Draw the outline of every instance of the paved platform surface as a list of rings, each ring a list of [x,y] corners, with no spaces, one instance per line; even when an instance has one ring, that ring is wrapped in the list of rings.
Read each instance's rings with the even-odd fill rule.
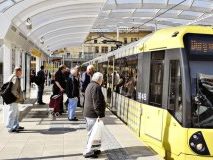
[[[34,105],[21,122],[20,125],[25,127],[25,131],[18,133],[8,133],[4,126],[3,122],[0,120],[0,160],[14,160],[19,159],[28,160],[26,159],[39,160],[47,159],[54,160],[64,160],[62,159],[71,160],[76,160],[85,159],[82,155],[83,150],[86,144],[87,132],[85,128],[85,122],[82,116],[82,109],[77,107],[77,116],[80,120],[75,122],[67,120],[67,114],[64,114],[58,118],[54,118],[48,115],[48,105]],[[105,126],[103,143],[102,147],[103,153],[96,159],[103,160],[134,160],[138,159],[147,160],[157,160],[161,158],[158,155],[148,147],[141,142],[131,131],[131,130],[109,111],[107,110],[106,114],[106,118],[104,120]],[[48,103],[50,95],[51,95],[50,88],[47,88],[45,92],[44,98],[44,102]],[[2,115],[3,111],[0,111],[0,119],[2,119]]]

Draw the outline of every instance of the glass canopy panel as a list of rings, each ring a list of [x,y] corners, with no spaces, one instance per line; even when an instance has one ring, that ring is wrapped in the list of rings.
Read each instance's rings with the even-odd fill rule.
[[[160,14],[166,11],[166,13],[163,14],[174,14],[172,15],[176,14],[176,15],[180,13],[182,10],[178,10],[172,9],[174,10],[169,10],[167,11],[167,9],[162,9],[157,13]]]
[[[197,17],[202,15],[204,13],[190,11],[183,11],[180,15],[188,16],[192,16]]]
[[[4,11],[13,5],[14,5],[14,2],[10,0],[6,0],[8,1],[2,1],[4,2],[0,3],[0,13],[4,12]]]
[[[192,6],[194,7],[205,8],[213,8],[213,1],[211,0],[195,0]]]
[[[160,0],[162,1],[156,0],[143,0],[143,3],[147,3],[160,4],[164,4],[168,1],[164,0]]]
[[[25,0],[12,0],[17,3]]]
[[[179,4],[180,3],[183,5],[189,5],[193,2],[191,0],[187,0],[184,2],[183,2],[184,0],[169,0],[169,3],[167,4],[174,5]],[[182,2],[184,3],[182,3],[180,2]]]
[[[131,9],[115,9],[117,10],[112,10],[113,13],[132,13],[134,11]]]
[[[115,4],[115,0],[108,0],[107,3],[108,4]]]
[[[115,1],[119,4],[129,4],[131,3],[136,4],[134,3],[138,4],[136,3],[141,3],[141,0],[117,0]]]
[[[136,12],[140,12],[151,13],[155,13],[159,10],[157,9],[137,9]]]

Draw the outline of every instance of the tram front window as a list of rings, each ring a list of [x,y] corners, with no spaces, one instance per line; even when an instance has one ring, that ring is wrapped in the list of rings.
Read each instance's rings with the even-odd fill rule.
[[[190,64],[191,79],[192,95],[192,121],[193,127],[208,128],[213,128],[213,68],[213,61],[191,61]]]

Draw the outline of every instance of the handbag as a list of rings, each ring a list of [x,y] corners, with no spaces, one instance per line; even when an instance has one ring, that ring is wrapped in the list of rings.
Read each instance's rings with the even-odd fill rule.
[[[12,77],[10,81],[5,83],[1,88],[1,93],[2,91],[1,95],[3,99],[3,103],[10,104],[16,101],[17,99],[17,98],[11,91],[13,85],[14,85],[12,81],[13,77]]]
[[[94,146],[101,146],[102,132],[104,128],[104,124],[103,121],[98,118],[97,119],[92,129],[92,131],[87,144],[87,149],[89,150]]]

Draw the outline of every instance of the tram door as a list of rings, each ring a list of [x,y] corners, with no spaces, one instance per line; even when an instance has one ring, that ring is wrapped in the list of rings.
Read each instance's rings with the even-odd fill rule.
[[[150,74],[149,85],[149,98],[148,102],[149,106],[146,107],[146,110],[144,114],[146,115],[145,121],[145,134],[146,134],[152,137],[161,141],[162,136],[163,116],[162,102],[163,100],[163,89],[164,69],[164,61],[165,51],[159,51],[155,52],[151,52]]]
[[[107,79],[107,103],[108,103],[111,108],[112,106],[112,100],[113,84],[113,80],[112,76],[114,71],[114,61],[115,61],[114,57],[110,57],[108,60],[108,70],[107,74],[108,72]]]

